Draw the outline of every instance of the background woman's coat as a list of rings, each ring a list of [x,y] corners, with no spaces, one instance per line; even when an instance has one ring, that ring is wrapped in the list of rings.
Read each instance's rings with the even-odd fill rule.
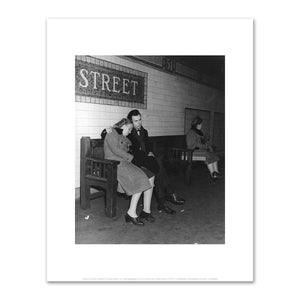
[[[131,163],[133,156],[128,151],[131,144],[130,140],[121,134],[118,134],[115,129],[112,129],[112,132],[107,134],[104,141],[104,154],[106,159],[108,159],[120,161],[117,171],[117,178],[119,183],[127,195],[131,195],[142,192],[152,187],[146,174],[138,167]]]
[[[191,129],[187,132],[186,139],[187,149],[193,149],[194,150],[193,155],[194,157],[199,156],[204,156],[205,158],[205,162],[206,164],[210,164],[215,162],[219,160],[219,157],[213,153],[209,152],[206,145],[202,143],[201,136],[194,131],[196,130]]]

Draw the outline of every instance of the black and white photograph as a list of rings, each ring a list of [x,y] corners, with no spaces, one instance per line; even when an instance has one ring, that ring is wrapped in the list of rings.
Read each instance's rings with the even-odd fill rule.
[[[225,244],[225,56],[85,56],[75,56],[75,88],[76,144],[75,229],[75,244]]]
[[[253,20],[157,20],[98,20],[48,20],[47,108],[48,182],[47,221],[47,276],[49,281],[219,281],[229,280],[251,281],[253,277],[253,202],[252,125]],[[129,42],[124,35],[113,35],[120,27],[127,32],[135,28],[137,38]],[[144,267],[137,274],[131,263],[145,260]],[[194,36],[198,26],[206,29],[199,40]],[[69,43],[63,48],[59,47],[67,35]],[[95,39],[100,29],[102,39]],[[84,43],[78,38],[84,36]],[[61,154],[68,152],[67,158]],[[163,266],[157,264],[161,259]]]

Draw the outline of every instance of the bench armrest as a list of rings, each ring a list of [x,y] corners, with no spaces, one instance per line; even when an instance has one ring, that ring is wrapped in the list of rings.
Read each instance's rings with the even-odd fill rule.
[[[112,165],[116,165],[117,166],[120,162],[115,160],[103,159],[91,157],[86,157],[86,160],[89,161],[99,163]]]
[[[120,162],[119,161],[90,157],[86,157],[85,171],[85,175],[89,176],[90,177],[94,177],[94,179],[105,181],[109,180],[113,180],[117,178],[117,166]]]

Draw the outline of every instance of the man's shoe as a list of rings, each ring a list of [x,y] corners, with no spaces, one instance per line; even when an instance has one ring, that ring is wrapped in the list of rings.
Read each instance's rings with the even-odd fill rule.
[[[179,197],[174,193],[172,194],[167,196],[166,199],[168,201],[172,203],[172,204],[179,205],[183,205],[185,202],[185,200]]]
[[[141,220],[145,220],[151,223],[152,223],[156,220],[155,219],[152,215],[151,213],[147,213],[143,211],[139,214],[139,219]]]
[[[158,207],[158,211],[161,212],[165,212],[165,213],[173,215],[176,214],[176,211],[172,209],[166,205],[165,205],[161,207]]]
[[[215,181],[218,179],[219,179],[219,173],[218,173],[214,171],[211,175],[212,180]]]

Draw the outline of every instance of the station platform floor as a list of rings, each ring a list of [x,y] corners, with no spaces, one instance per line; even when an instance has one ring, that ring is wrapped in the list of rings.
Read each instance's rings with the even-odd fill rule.
[[[99,198],[91,201],[91,208],[87,210],[80,209],[79,200],[75,200],[75,243],[80,244],[225,244],[225,180],[224,175],[216,181],[211,181],[208,170],[205,164],[197,162],[192,170],[192,181],[189,186],[185,184],[183,174],[184,173],[180,172],[170,174],[170,182],[175,189],[177,194],[186,200],[185,205],[174,205],[168,202],[168,206],[176,210],[176,214],[170,215],[157,210],[157,203],[155,197],[152,197],[151,210],[153,215],[157,220],[153,223],[145,223],[145,226],[136,226],[125,222],[124,216],[128,209],[130,198],[127,199],[118,195],[117,206],[117,215],[113,218],[106,217],[104,211],[104,198]],[[137,212],[142,211],[142,202],[140,198]],[[221,174],[225,174],[222,162],[219,167]]]

